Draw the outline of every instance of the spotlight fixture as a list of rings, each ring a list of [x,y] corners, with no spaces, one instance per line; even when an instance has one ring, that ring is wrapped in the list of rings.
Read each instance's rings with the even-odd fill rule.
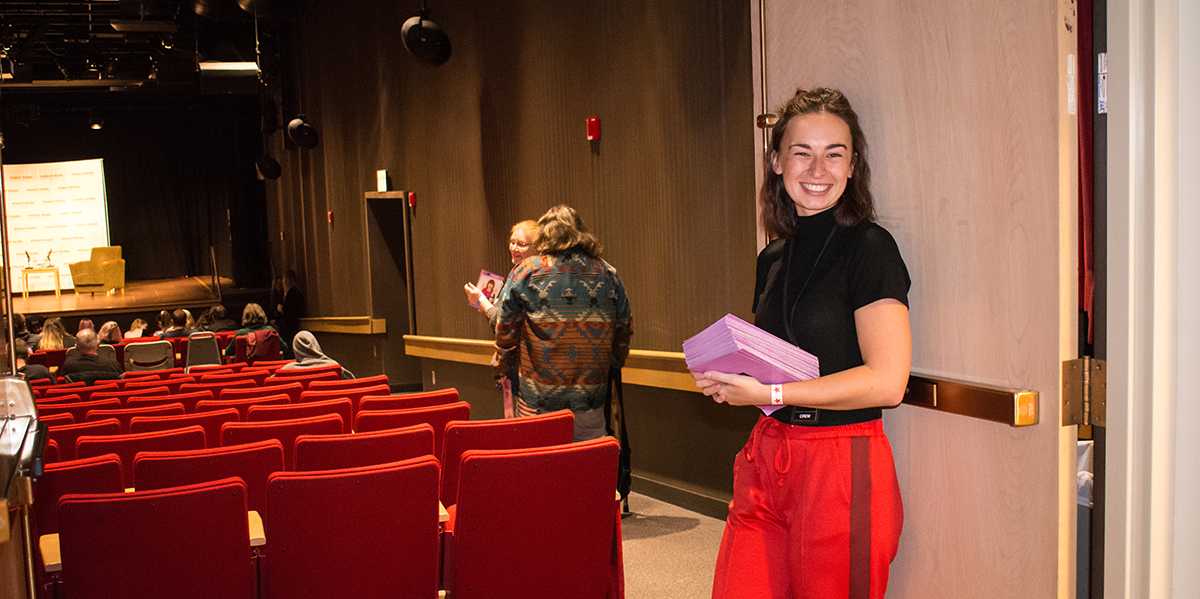
[[[104,123],[102,117],[94,111],[90,113],[89,120],[89,127],[93,130],[99,130],[103,129]]]
[[[288,137],[299,147],[306,150],[314,148],[318,143],[318,134],[316,129],[307,122],[304,115],[300,115],[290,121],[286,129]]]
[[[447,35],[438,25],[428,19],[430,12],[422,2],[422,8],[417,15],[410,18],[403,24],[401,31],[401,40],[406,49],[419,60],[433,66],[439,66],[448,61],[451,53],[451,46]]]

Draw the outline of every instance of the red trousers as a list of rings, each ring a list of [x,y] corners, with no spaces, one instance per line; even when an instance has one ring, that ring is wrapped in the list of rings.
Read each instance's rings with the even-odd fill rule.
[[[717,561],[713,599],[832,599],[884,599],[890,565],[896,554],[903,521],[902,507],[890,445],[878,420],[865,423],[827,427],[792,426],[761,415],[743,451],[736,456],[734,494]]]

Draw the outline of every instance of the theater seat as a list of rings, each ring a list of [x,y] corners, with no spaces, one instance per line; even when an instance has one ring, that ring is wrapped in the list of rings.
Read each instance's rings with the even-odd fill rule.
[[[114,289],[123,289],[125,285],[125,260],[121,258],[121,246],[92,247],[90,260],[69,264],[75,293],[86,292],[107,292]]]

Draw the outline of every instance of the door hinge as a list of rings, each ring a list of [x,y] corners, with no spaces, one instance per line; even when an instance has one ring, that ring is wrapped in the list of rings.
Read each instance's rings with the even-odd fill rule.
[[[1077,359],[1064,361],[1062,365],[1062,425],[1085,425],[1106,426],[1106,361],[1085,357]]]

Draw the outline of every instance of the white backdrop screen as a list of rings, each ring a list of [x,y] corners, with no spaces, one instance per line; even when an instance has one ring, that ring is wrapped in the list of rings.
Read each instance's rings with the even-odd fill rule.
[[[7,213],[11,288],[15,294],[23,291],[22,268],[58,268],[62,289],[73,289],[68,263],[90,259],[91,247],[110,245],[103,163],[102,159],[3,166],[3,180]],[[53,273],[29,275],[29,291],[54,290]]]

